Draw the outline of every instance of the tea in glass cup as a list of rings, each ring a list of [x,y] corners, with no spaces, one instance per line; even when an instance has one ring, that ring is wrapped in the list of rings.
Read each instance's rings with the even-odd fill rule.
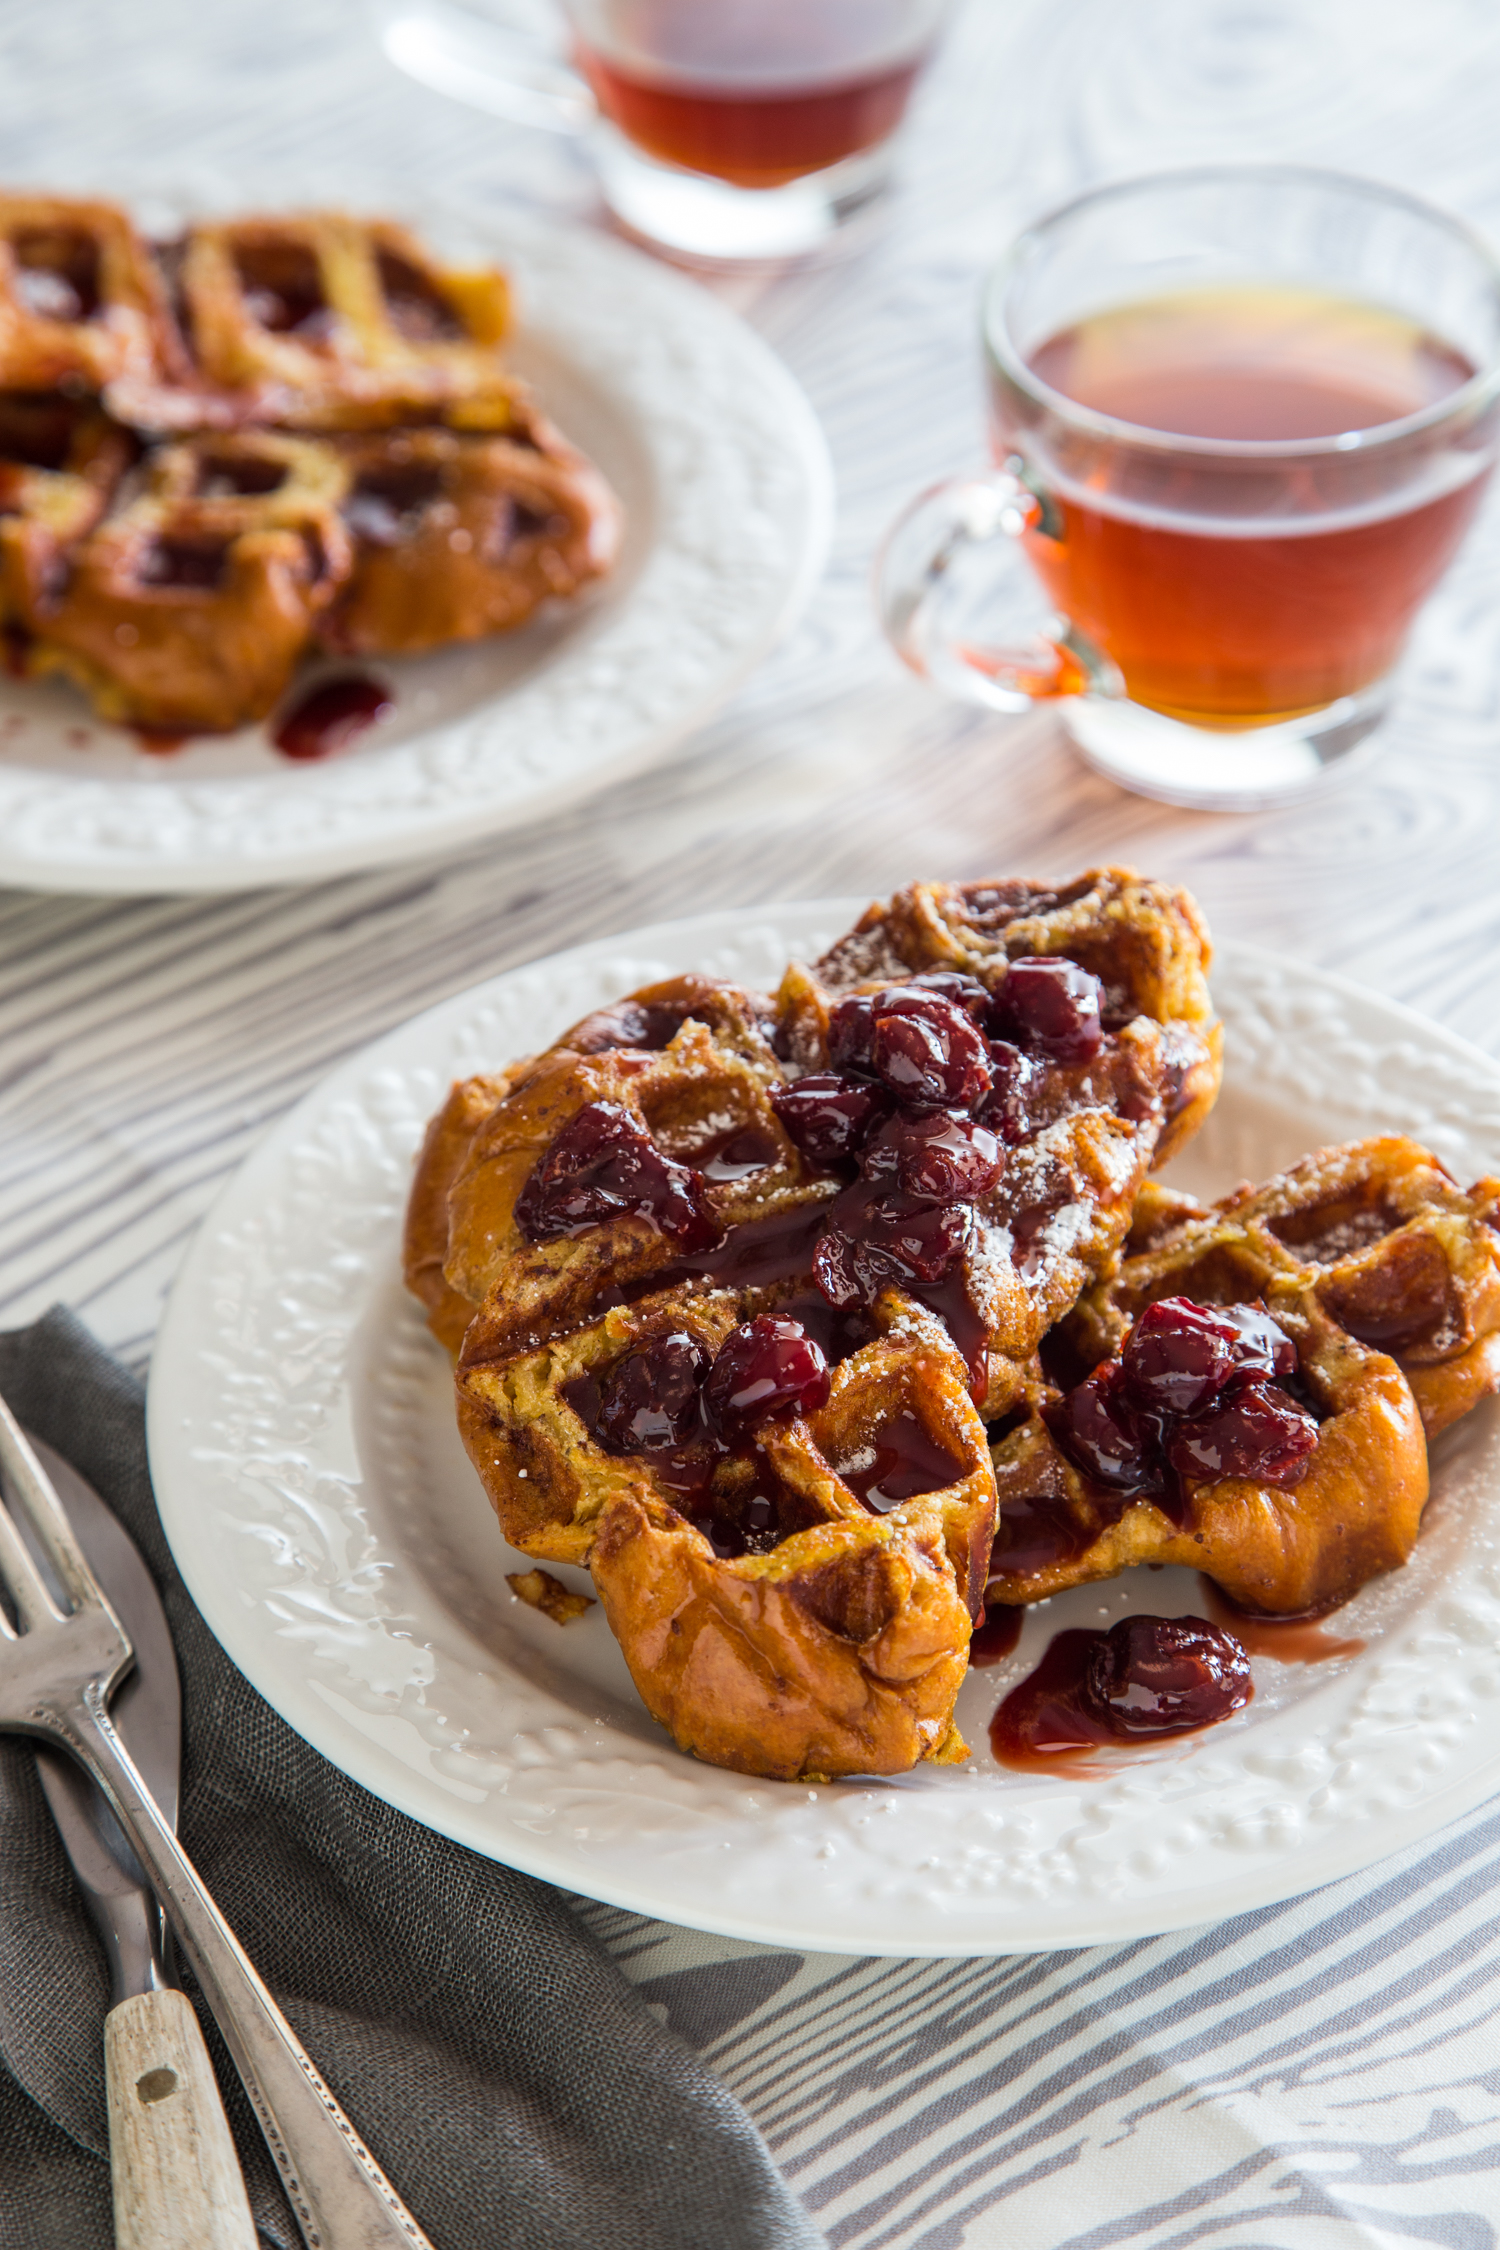
[[[1379,724],[1414,617],[1450,562],[1480,502],[1495,454],[1500,383],[1500,273],[1483,245],[1456,221],[1378,185],[1287,167],[1228,167],[1159,176],[1090,194],[1027,233],[985,292],[984,335],[997,472],[926,494],[893,531],[878,572],[886,628],[907,662],[964,696],[1008,710],[1055,698],[1083,755],[1122,783],[1173,802],[1238,807],[1299,795]]]
[[[606,200],[630,230],[682,255],[713,261],[794,255],[817,247],[884,188],[891,172],[891,145],[919,73],[936,41],[950,0],[559,0],[526,37],[514,0],[388,0],[384,41],[390,58],[427,84],[525,121],[588,132]]]

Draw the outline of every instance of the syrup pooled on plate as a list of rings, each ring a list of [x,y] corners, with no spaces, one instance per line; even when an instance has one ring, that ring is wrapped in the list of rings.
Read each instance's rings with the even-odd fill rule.
[[[333,756],[395,708],[392,693],[368,676],[350,675],[319,684],[304,694],[276,724],[272,738],[277,750],[294,762],[310,762]]]
[[[1003,1699],[990,1724],[990,1743],[997,1762],[1021,1771],[1064,1771],[1082,1755],[1102,1747],[1192,1733],[1226,1718],[1252,1698],[1253,1684],[1245,1651],[1236,1639],[1206,1619],[1192,1616],[1173,1618],[1126,1616],[1107,1632],[1071,1628],[1055,1634],[1037,1665]]]
[[[1461,350],[1393,310],[1317,291],[1248,285],[1188,291],[1107,309],[1046,338],[1027,354],[1032,374],[1071,402],[1122,424],[1116,455],[1101,434],[1101,465],[1079,486],[1045,457],[1033,462],[1052,508],[1027,538],[1028,554],[1052,597],[1077,630],[1118,665],[1132,700],[1199,726],[1259,724],[1316,710],[1385,676],[1396,660],[1415,612],[1448,564],[1476,509],[1486,480],[1485,458],[1443,445],[1350,458],[1350,448],[1308,452],[1309,440],[1360,439],[1449,399],[1476,371]],[[1293,451],[1262,463],[1213,455],[1225,440]],[[1019,437],[1002,385],[996,392],[997,436],[1004,453]],[[1159,433],[1153,444],[1131,440],[1132,429]],[[1160,434],[1183,441],[1163,451]]]

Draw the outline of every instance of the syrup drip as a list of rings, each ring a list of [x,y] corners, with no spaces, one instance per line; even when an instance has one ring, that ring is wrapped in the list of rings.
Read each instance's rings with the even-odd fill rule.
[[[1320,1617],[1274,1618],[1247,1613],[1231,1602],[1210,1579],[1199,1576],[1207,1615],[1239,1640],[1250,1655],[1266,1655],[1282,1662],[1312,1664],[1362,1653],[1368,1643],[1361,1637],[1342,1637],[1327,1631]]]
[[[1082,1695],[1089,1659],[1103,1635],[1088,1629],[1067,1629],[1055,1635],[1031,1672],[1002,1700],[989,1726],[990,1746],[997,1763],[1023,1772],[1078,1770],[1081,1758],[1119,1739],[1111,1725],[1084,1705]]]
[[[1025,1613],[1021,1606],[995,1603],[987,1606],[971,1637],[970,1648],[970,1665],[975,1668],[988,1668],[1000,1662],[1014,1651],[1020,1640]]]
[[[909,1407],[875,1432],[868,1461],[839,1468],[839,1476],[873,1514],[885,1514],[910,1499],[951,1486],[966,1474],[966,1464],[935,1442]]]
[[[356,736],[385,717],[395,708],[392,692],[364,675],[349,675],[312,687],[278,723],[271,739],[286,758],[300,763],[327,758],[346,748]]]

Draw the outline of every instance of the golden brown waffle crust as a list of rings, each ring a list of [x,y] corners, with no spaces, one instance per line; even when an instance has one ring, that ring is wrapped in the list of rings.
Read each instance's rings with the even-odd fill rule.
[[[517,1200],[559,1133],[590,1103],[629,1111],[666,1155],[687,1158],[711,1135],[753,1133],[766,1159],[745,1181],[710,1182],[704,1191],[721,1226],[820,1224],[841,1183],[809,1168],[779,1122],[770,1093],[803,1071],[826,1066],[828,1015],[843,993],[932,967],[964,966],[994,988],[1017,953],[1079,949],[1110,965],[1114,1068],[1140,1097],[1131,1124],[1091,1091],[1012,1156],[1015,1176],[1082,1215],[1024,1284],[1007,1256],[985,1282],[990,1408],[1023,1392],[1041,1333],[1092,1278],[1113,1272],[1135,1197],[1163,1135],[1190,1132],[1218,1086],[1218,1030],[1201,969],[1207,941],[1191,903],[1119,870],[1097,871],[1064,897],[1035,886],[917,886],[871,914],[818,964],[790,967],[776,1000],[701,976],[669,980],[584,1019],[541,1055],[498,1076],[459,1083],[429,1130],[408,1213],[405,1270],[437,1333],[456,1350],[459,1430],[509,1540],[536,1559],[587,1564],[643,1699],[681,1746],[710,1761],[778,1779],[889,1771],[959,1753],[951,1717],[994,1530],[994,1472],[963,1359],[936,1313],[896,1286],[885,1288],[870,1313],[876,1334],[835,1364],[826,1406],[753,1432],[761,1459],[807,1519],[763,1552],[720,1553],[646,1458],[607,1451],[580,1400],[627,1353],[668,1335],[685,1336],[710,1360],[736,1326],[784,1301],[789,1284],[743,1284],[676,1273],[677,1252],[646,1218],[629,1216],[531,1243],[518,1226]],[[910,1415],[954,1464],[952,1483],[876,1515],[844,1479],[900,1415]],[[648,1018],[664,1027],[631,1045]]]
[[[511,322],[508,281],[497,268],[448,266],[399,224],[338,211],[264,214],[194,225],[180,243],[147,244],[122,208],[86,199],[0,194],[0,623],[9,628],[13,669],[72,680],[108,722],[136,727],[156,750],[267,719],[314,647],[350,657],[398,657],[517,629],[544,607],[572,601],[614,566],[621,543],[621,506],[598,471],[542,414],[500,355]],[[61,451],[31,444],[38,405],[79,413],[73,441]],[[270,481],[241,482],[257,453]]]
[[[1001,1517],[990,1599],[1028,1603],[1142,1562],[1186,1564],[1204,1571],[1242,1608],[1270,1615],[1318,1615],[1342,1604],[1369,1579],[1406,1561],[1417,1537],[1428,1492],[1427,1441],[1500,1384],[1500,1182],[1485,1180],[1463,1192],[1430,1153],[1407,1138],[1385,1137],[1320,1150],[1260,1187],[1244,1187],[1206,1209],[1185,1198],[1149,1189],[1139,1202],[1129,1255],[1115,1278],[1089,1291],[1065,1327],[1072,1357],[1081,1368],[1116,1354],[1132,1319],[1148,1304],[1177,1294],[1206,1304],[1262,1301],[1297,1347],[1301,1379],[1325,1417],[1307,1475],[1286,1489],[1230,1478],[1194,1486],[1185,1531],[1149,1499],[1120,1508],[1063,1459],[1035,1413],[994,1448]],[[1036,1505],[1075,1528],[1076,1550],[1046,1566],[1006,1570],[1008,1523],[1024,1524]]]

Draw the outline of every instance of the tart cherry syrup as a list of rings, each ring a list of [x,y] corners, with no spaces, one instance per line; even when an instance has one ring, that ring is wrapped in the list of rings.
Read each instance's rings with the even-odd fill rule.
[[[322,682],[305,692],[275,724],[271,739],[282,755],[295,762],[316,762],[345,750],[358,735],[389,715],[395,706],[392,692],[368,676],[353,674]]]
[[[1107,1772],[1108,1767],[1085,1768],[1079,1761],[1103,1748],[1195,1733],[1226,1718],[1252,1700],[1253,1687],[1247,1654],[1238,1639],[1204,1617],[1126,1616],[1108,1631],[1068,1628],[1054,1635],[1038,1663],[1002,1700],[989,1726],[991,1750],[998,1763],[1019,1771]]]

